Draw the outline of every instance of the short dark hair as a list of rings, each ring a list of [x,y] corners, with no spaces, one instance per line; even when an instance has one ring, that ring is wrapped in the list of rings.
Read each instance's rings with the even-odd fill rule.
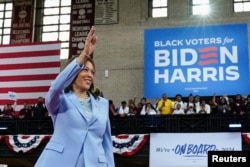
[[[127,102],[126,101],[122,101],[121,104],[127,104]]]
[[[182,98],[182,95],[180,94],[176,94],[175,98],[176,97],[178,97],[178,96]]]

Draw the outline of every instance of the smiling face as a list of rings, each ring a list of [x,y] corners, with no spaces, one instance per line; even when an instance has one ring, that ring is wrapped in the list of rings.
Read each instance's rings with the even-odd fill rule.
[[[73,85],[73,90],[75,91],[84,92],[89,90],[91,85],[93,84],[94,80],[95,69],[94,64],[90,61],[86,61],[86,62],[83,69],[78,73],[75,80],[74,81],[72,87]]]

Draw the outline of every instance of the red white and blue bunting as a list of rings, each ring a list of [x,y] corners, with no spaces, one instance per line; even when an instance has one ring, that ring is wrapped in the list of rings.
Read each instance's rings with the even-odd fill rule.
[[[0,136],[0,142],[4,140],[6,144],[10,150],[18,153],[21,152],[26,153],[28,154],[33,152],[33,150],[46,140],[49,140],[51,137],[51,135],[3,135],[5,136]],[[122,135],[112,136],[113,144],[113,150],[114,152],[123,156],[132,156],[144,146],[148,139],[149,134],[140,134],[136,135],[134,134],[132,135]]]
[[[124,134],[122,135],[112,136],[113,144],[113,152],[119,154],[123,156],[131,156],[138,152],[145,144],[147,142],[149,135],[147,134],[140,134],[130,135]]]
[[[52,135],[5,135],[1,136],[0,134],[0,142],[5,142],[9,149],[12,151],[19,153],[19,152],[26,153],[32,153],[32,151],[45,141],[50,139]],[[149,137],[149,134],[130,134],[132,135],[126,134],[121,134],[123,135],[112,136],[113,144],[113,152],[122,156],[131,156],[135,154],[141,149],[142,149],[147,142]],[[250,133],[242,133],[242,138],[249,147],[250,147]]]
[[[49,139],[50,139],[51,136],[49,135],[7,135],[3,138],[5,138],[5,142],[11,151],[27,153],[31,153],[33,150],[34,149],[38,147],[44,140]]]

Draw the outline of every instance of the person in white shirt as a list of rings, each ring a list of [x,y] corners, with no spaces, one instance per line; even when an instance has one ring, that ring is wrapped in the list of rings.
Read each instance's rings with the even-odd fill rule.
[[[121,105],[118,109],[118,114],[122,117],[124,117],[128,115],[129,113],[129,107],[127,106],[127,102],[126,101],[122,101],[121,104]]]
[[[151,103],[146,103],[145,108],[145,110],[142,110],[140,114],[143,115],[156,115],[157,113],[156,109],[155,109]]]
[[[186,106],[182,99],[182,95],[180,94],[176,94],[174,104],[174,109],[176,109],[178,103],[179,104],[181,105],[181,109],[185,110]]]
[[[173,114],[178,114],[185,115],[184,109],[180,106],[182,105],[178,103],[177,105],[176,103],[176,108],[174,110],[172,114],[175,115]]]
[[[198,113],[201,114],[210,114],[211,108],[209,104],[208,105],[204,99],[202,101],[201,99],[200,110],[196,112]]]
[[[196,114],[196,107],[194,99],[194,97],[191,93],[188,97],[188,100],[185,104],[186,107],[185,110],[186,115],[192,114]]]
[[[200,106],[201,108],[200,96],[198,95],[197,94],[194,98],[195,107],[196,111],[197,114],[201,109]]]

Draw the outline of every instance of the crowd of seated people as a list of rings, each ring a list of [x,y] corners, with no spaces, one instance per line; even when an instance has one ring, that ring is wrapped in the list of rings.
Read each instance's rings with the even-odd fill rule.
[[[196,95],[191,94],[187,97],[183,98],[181,94],[177,94],[174,98],[168,98],[167,94],[163,93],[161,97],[154,102],[150,102],[145,98],[141,98],[137,104],[136,101],[136,97],[127,101],[122,101],[119,107],[115,107],[112,100],[110,100],[110,116],[118,116],[123,117],[128,116],[151,115],[170,115],[179,114],[183,115],[196,114],[232,114],[239,115],[250,114],[250,95],[244,98],[241,94],[237,94],[233,96],[228,96],[225,94],[221,96],[217,96],[215,93],[209,97],[203,97]]]
[[[210,97],[200,97],[199,95],[195,95],[195,96],[191,94],[187,97],[183,98],[181,94],[176,94],[175,98],[169,98],[166,93],[163,93],[161,97],[153,102],[144,97],[140,99],[140,101],[136,103],[136,96],[135,96],[127,101],[122,101],[120,105],[116,108],[112,100],[109,100],[109,106],[110,116],[115,116],[124,117],[128,116],[151,115],[164,115],[179,114],[183,115],[196,114],[232,114],[239,115],[250,114],[250,95],[244,97],[239,94],[232,96],[223,95],[218,97],[215,93]],[[30,118],[40,118],[49,116],[47,109],[44,103],[44,99],[41,97],[39,97],[37,103],[33,105],[28,102],[27,100],[23,102],[23,106],[16,115],[16,110],[17,100],[12,104],[8,104],[4,105],[3,109],[0,108],[0,117],[9,118],[29,119]]]
[[[17,100],[16,102],[15,100],[13,104],[7,103],[9,104],[4,105],[3,109],[0,109],[0,117],[7,118],[13,118],[24,119],[37,118],[41,118],[49,116],[48,113],[48,111],[44,103],[44,99],[42,97],[38,97],[38,99],[37,103],[33,105],[31,104],[26,100],[23,103],[23,104],[22,108],[18,111],[16,111]],[[19,114],[16,114],[17,113]]]

